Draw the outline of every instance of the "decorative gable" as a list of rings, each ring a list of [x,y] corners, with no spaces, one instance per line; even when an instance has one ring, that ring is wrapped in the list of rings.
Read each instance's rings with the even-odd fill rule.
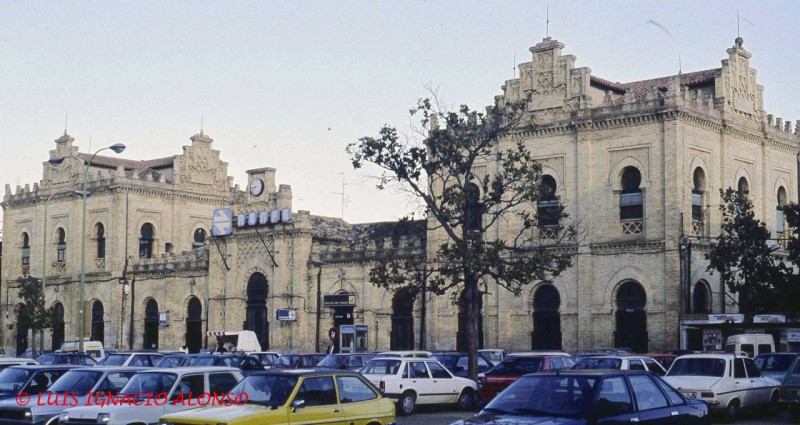
[[[756,84],[756,70],[749,67],[749,60],[752,55],[742,47],[743,41],[742,37],[737,37],[734,46],[726,50],[729,56],[727,60],[722,60],[721,74],[715,79],[715,85],[717,96],[716,103],[723,106],[724,111],[737,117],[758,122],[763,122],[763,86]]]

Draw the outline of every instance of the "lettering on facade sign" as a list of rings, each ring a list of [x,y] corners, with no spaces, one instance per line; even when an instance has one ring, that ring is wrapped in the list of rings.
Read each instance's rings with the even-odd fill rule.
[[[341,307],[356,306],[356,296],[353,294],[336,294],[332,295],[323,295],[323,305],[327,307]]]
[[[280,321],[296,321],[297,317],[297,313],[296,309],[291,309],[287,308],[285,309],[277,309],[276,318]]]
[[[789,342],[800,342],[800,329],[794,328],[792,329],[786,329],[786,341]]]
[[[784,315],[755,315],[753,318],[753,323],[785,323],[786,319]]]
[[[292,222],[292,212],[291,208],[284,208],[282,209],[267,210],[243,212],[236,215],[236,227],[242,228],[247,227],[270,225],[275,225],[280,223],[287,224]],[[224,214],[220,213],[220,218],[217,217],[217,211],[230,210],[232,209],[225,209],[215,210],[214,223],[220,222],[220,226],[224,226]],[[229,235],[232,232],[228,231],[228,233],[215,234],[215,236]],[[227,214],[232,217],[232,211]],[[217,231],[213,227],[211,231]]]

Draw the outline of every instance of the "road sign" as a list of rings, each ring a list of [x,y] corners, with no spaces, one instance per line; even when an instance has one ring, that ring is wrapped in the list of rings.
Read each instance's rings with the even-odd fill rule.
[[[285,308],[283,309],[278,309],[276,314],[277,320],[282,321],[296,321],[297,315],[296,309]]]
[[[158,314],[158,318],[159,326],[168,326],[168,312],[159,312]]]
[[[226,236],[231,234],[233,226],[232,221],[233,214],[231,208],[224,208],[220,209],[215,209],[213,213],[212,230],[212,236]]]

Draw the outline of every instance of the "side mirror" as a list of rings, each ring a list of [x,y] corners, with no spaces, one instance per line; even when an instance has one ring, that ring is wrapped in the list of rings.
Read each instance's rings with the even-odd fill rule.
[[[295,412],[297,408],[302,408],[306,406],[305,400],[301,400],[303,399],[299,400],[294,400],[291,405],[291,411],[294,412]]]

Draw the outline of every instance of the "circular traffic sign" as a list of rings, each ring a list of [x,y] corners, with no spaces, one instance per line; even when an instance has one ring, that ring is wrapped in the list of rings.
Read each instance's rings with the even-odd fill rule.
[[[329,330],[329,338],[333,341],[335,341],[338,335],[338,329],[335,327],[331,327]]]

